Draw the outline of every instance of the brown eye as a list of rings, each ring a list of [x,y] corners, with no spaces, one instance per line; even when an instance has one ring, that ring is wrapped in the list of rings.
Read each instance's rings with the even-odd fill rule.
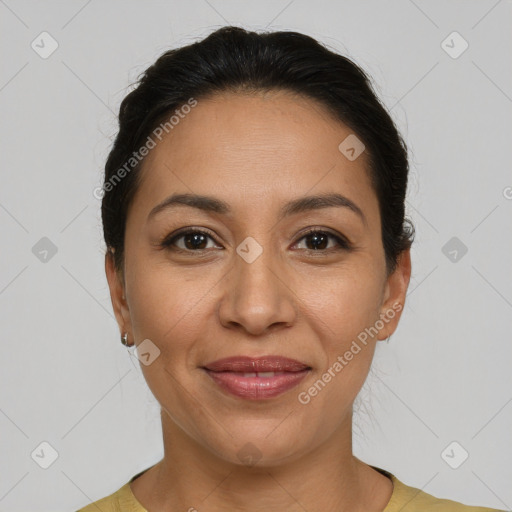
[[[311,251],[324,251],[330,249],[343,249],[348,250],[350,247],[349,243],[342,238],[329,232],[318,230],[311,230],[298,241],[306,240],[304,249]],[[334,244],[329,245],[332,240]]]
[[[161,245],[167,248],[176,248],[183,251],[197,252],[215,247],[215,241],[209,233],[201,230],[188,230],[172,236],[163,241]],[[214,245],[208,245],[209,241],[214,242]]]

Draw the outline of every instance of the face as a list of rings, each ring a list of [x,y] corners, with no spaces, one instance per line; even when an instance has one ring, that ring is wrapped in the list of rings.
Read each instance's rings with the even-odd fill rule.
[[[160,354],[148,365],[140,364],[147,383],[165,413],[181,431],[211,453],[240,465],[243,450],[254,450],[268,466],[300,456],[332,439],[349,436],[353,402],[366,379],[377,341],[387,338],[396,329],[410,276],[409,252],[405,252],[395,273],[387,276],[378,203],[367,173],[367,156],[364,151],[357,159],[348,159],[337,147],[352,131],[334,119],[317,102],[276,91],[264,94],[219,94],[199,102],[148,155],[143,166],[141,183],[128,212],[125,240],[124,277],[116,274],[110,257],[106,257],[106,269],[114,308],[120,329],[138,344],[149,339],[150,354]],[[204,368],[212,362],[234,356],[281,356],[302,362],[308,369],[300,373],[286,372],[278,377],[228,375],[230,381],[244,396],[229,390]],[[265,377],[273,393],[256,392]],[[162,207],[168,197],[182,195],[180,200]]]

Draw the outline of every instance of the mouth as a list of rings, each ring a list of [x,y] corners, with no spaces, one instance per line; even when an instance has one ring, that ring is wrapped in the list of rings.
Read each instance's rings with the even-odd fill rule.
[[[257,358],[252,358],[245,356],[237,356],[223,359],[209,363],[202,368],[221,390],[237,397],[249,400],[259,400],[272,398],[278,396],[295,387],[305,378],[312,368],[306,364],[296,360],[279,356],[265,356]]]

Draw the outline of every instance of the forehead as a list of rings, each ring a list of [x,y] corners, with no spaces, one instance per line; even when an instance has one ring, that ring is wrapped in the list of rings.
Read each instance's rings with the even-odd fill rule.
[[[186,114],[182,113],[179,119],[146,158],[142,170],[141,185],[137,195],[144,201],[155,204],[174,191],[229,197],[233,202],[238,197],[276,200],[314,193],[339,191],[371,210],[377,209],[367,170],[368,159],[365,152],[351,162],[339,149],[340,143],[353,134],[351,129],[333,117],[325,106],[313,100],[284,91],[271,91],[254,93],[219,93],[205,99],[197,98],[197,105]]]

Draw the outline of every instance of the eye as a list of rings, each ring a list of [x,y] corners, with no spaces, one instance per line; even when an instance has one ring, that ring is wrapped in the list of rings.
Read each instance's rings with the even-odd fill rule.
[[[214,248],[222,248],[217,245],[215,240],[210,232],[200,229],[187,229],[170,235],[161,242],[160,246],[168,249],[186,252],[199,252]],[[313,228],[303,235],[295,245],[295,247],[311,252],[329,252],[332,250],[351,250],[351,244],[343,237],[321,229]],[[306,247],[299,247],[302,242],[303,240]]]
[[[206,231],[198,229],[188,229],[172,235],[164,240],[160,245],[166,248],[175,248],[182,251],[197,252],[217,247],[215,241],[210,233]],[[214,245],[208,245],[210,241],[214,241]]]
[[[315,228],[308,231],[299,241],[296,245],[300,245],[300,241],[304,240],[306,247],[302,248],[310,252],[317,251],[324,252],[329,249],[340,250],[350,250],[351,246],[349,242],[342,237],[329,232]],[[334,241],[334,245],[330,244],[330,241]]]

